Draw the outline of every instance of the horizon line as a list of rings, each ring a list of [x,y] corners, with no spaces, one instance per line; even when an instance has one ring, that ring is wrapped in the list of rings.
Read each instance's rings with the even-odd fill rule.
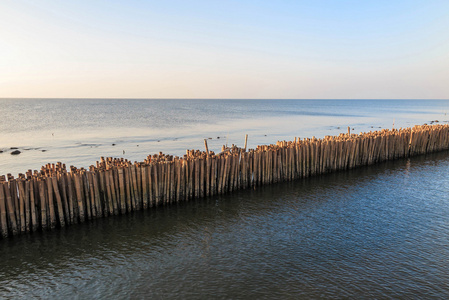
[[[80,100],[102,100],[100,99],[109,100],[444,100],[449,100],[449,98],[191,98],[193,97],[185,98],[162,98],[164,97],[156,98],[134,97],[0,97],[0,100],[11,99],[43,99],[56,100],[60,99],[73,100],[79,99]]]

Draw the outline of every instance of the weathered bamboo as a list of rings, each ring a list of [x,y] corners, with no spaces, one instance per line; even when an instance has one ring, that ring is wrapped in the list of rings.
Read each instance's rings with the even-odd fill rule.
[[[51,178],[53,191],[56,199],[58,220],[59,220],[59,226],[63,227],[65,226],[64,211],[63,209],[61,196],[59,190],[58,183],[57,185],[57,180],[55,175],[54,174]]]
[[[159,205],[160,203],[159,185],[158,178],[158,167],[161,165],[157,164],[153,166],[154,176],[154,182],[155,200],[155,205]]]
[[[62,198],[62,202],[64,213],[64,220],[66,224],[70,225],[71,223],[69,207],[67,196],[67,190],[65,182],[65,173],[60,173],[57,182],[59,191]]]
[[[176,200],[175,185],[175,171],[176,171],[175,167],[175,163],[176,162],[173,161],[169,162],[170,174],[169,180],[170,182],[170,203],[172,203]]]
[[[449,125],[425,126],[401,129],[385,130],[356,134],[351,134],[350,127],[347,134],[332,137],[304,139],[296,138],[292,141],[280,141],[272,145],[265,145],[246,151],[246,135],[245,140],[245,148],[223,146],[223,152],[217,155],[210,151],[205,140],[206,152],[187,150],[185,155],[180,158],[161,153],[150,156],[143,162],[133,164],[125,159],[105,158],[87,170],[70,167],[70,173],[62,163],[44,165],[39,172],[28,170],[25,175],[20,174],[16,180],[11,174],[0,176],[0,233],[3,237],[37,230],[64,226],[95,217],[105,217],[111,214],[123,213],[195,198],[208,197],[250,187],[282,181],[289,181],[313,175],[348,169],[394,159],[449,149]]]
[[[215,155],[210,159],[210,192],[209,196],[213,196],[216,195],[216,163],[217,159]]]
[[[187,200],[186,188],[187,172],[187,161],[185,160],[180,160],[181,169],[180,185],[180,201],[184,201]]]
[[[23,233],[25,232],[27,227],[26,228],[25,213],[25,191],[24,182],[23,180],[19,178],[17,182],[19,191],[19,206],[20,226],[20,232]]]
[[[95,194],[93,179],[93,172],[87,172],[86,175],[89,188],[89,196],[91,209],[92,213],[92,217],[95,218],[98,216],[96,205]]]
[[[47,225],[47,206],[45,192],[45,184],[44,180],[39,180],[39,186],[40,204],[41,228],[44,230],[48,228]]]
[[[126,194],[126,202],[127,212],[132,212],[130,211],[135,210],[135,204],[132,195],[133,195],[132,190],[132,186],[130,172],[130,168],[129,166],[125,166],[123,169],[124,181],[124,187]]]
[[[106,173],[109,177],[109,185],[111,198],[112,204],[113,212],[115,215],[119,214],[119,208],[117,196],[116,186],[114,176],[114,169],[109,169],[111,170],[106,171]]]
[[[142,203],[139,190],[138,178],[137,173],[137,169],[136,165],[132,165],[131,167],[131,171],[132,185],[132,190],[134,195],[135,203],[136,210],[140,210],[142,205],[140,204]]]
[[[142,170],[140,164],[135,164],[136,173],[137,179],[137,192],[139,203],[139,209],[141,209],[144,207],[143,203],[143,199],[142,180]]]
[[[178,159],[175,161],[176,177],[176,202],[179,202],[181,199],[182,181],[182,161]]]
[[[105,187],[104,194],[105,204],[107,208],[108,212],[108,215],[113,215],[114,213],[114,209],[112,201],[112,198],[110,178],[108,170],[107,170],[103,172]]]
[[[52,229],[56,227],[56,217],[54,204],[53,197],[53,191],[51,177],[46,177],[46,183],[47,201],[47,205],[49,209],[48,211],[49,215],[49,225],[50,229]]]
[[[79,216],[78,206],[77,204],[74,180],[73,174],[71,172],[66,174],[65,173],[67,187],[68,197],[69,206],[70,218],[72,224],[78,222]]]
[[[204,139],[205,148],[207,157],[209,157],[209,152],[208,148],[207,139]]]
[[[147,167],[147,171],[148,177],[147,175],[148,180],[148,184],[149,202],[149,207],[151,207],[155,206],[154,186],[153,181],[153,165],[151,164],[150,163]]]
[[[8,235],[7,215],[6,200],[6,198],[4,192],[4,183],[2,184],[0,184],[0,219],[1,231],[2,237],[7,237]]]
[[[163,188],[164,204],[166,205],[170,203],[170,180],[171,172],[169,162],[166,161],[163,166],[164,168],[163,175],[164,173],[164,184]]]
[[[147,169],[148,171],[147,166],[144,165],[140,167],[141,176],[142,194],[143,209],[145,210],[148,209],[149,205],[148,196],[148,188]]]
[[[20,230],[20,213],[19,198],[18,200],[16,181],[13,177],[8,174],[9,182],[9,192],[11,199],[12,206],[11,207],[15,216],[17,228],[17,230]]]
[[[93,184],[94,188],[95,198],[95,205],[97,213],[98,218],[99,217],[103,216],[103,209],[101,203],[101,195],[99,181],[99,173],[97,172],[93,172],[92,177]]]
[[[38,222],[38,218],[36,209],[35,192],[35,181],[32,179],[26,182],[29,182],[30,198],[30,204],[31,224],[31,231],[35,231],[38,230],[39,225]]]

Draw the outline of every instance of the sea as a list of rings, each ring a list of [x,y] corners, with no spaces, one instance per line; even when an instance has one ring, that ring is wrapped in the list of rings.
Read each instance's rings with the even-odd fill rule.
[[[0,299],[243,299],[359,298],[448,299],[449,293],[449,151],[420,156],[236,192],[123,215],[94,220],[65,228],[0,239]],[[181,156],[189,149],[204,149],[205,138],[210,149],[218,153],[223,145],[243,147],[246,133],[249,148],[299,138],[321,137],[350,132],[356,133],[426,124],[448,124],[449,100],[313,100],[141,99],[0,99],[0,175],[24,173],[29,169],[38,171],[43,164],[60,162],[86,168],[103,157],[121,157],[141,162],[149,155],[161,152]],[[16,149],[22,153],[12,155]]]

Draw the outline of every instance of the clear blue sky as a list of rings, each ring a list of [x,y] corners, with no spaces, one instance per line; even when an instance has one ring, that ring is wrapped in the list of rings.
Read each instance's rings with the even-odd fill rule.
[[[449,1],[380,0],[376,1],[315,0],[307,1],[100,1],[14,1],[0,1],[0,97],[88,97],[139,98],[416,98],[449,99]]]

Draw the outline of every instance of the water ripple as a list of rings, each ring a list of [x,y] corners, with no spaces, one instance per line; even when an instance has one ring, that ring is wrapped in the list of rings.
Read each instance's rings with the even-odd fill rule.
[[[250,190],[240,191],[230,196],[226,195],[123,216],[117,216],[54,231],[12,238],[0,241],[0,298],[58,298],[71,299],[104,298],[137,299],[147,298],[204,299],[343,298],[449,298],[449,275],[447,260],[449,252],[449,153],[442,153],[332,174]]]

